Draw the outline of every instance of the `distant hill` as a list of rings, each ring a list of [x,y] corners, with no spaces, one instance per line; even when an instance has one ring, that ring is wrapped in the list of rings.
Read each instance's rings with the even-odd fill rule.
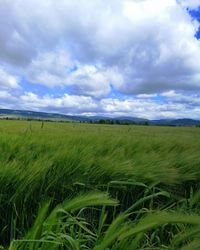
[[[34,119],[52,120],[75,121],[79,121],[79,119],[75,119],[77,118],[75,116],[71,116],[60,114],[53,113],[39,112],[34,111],[18,110],[0,109],[0,118],[7,118],[5,117],[12,118],[20,118],[29,119],[27,118]]]
[[[177,126],[193,126],[200,125],[200,121],[198,120],[183,118],[185,119],[167,119],[155,120],[151,120],[150,123],[152,125],[160,125]]]
[[[143,118],[122,116],[113,118],[114,117],[98,116],[74,116],[55,113],[40,112],[23,110],[0,109],[0,119],[26,119],[45,120],[56,121],[77,122],[100,122],[104,121],[106,123],[110,123],[110,122],[114,123],[131,124],[138,124],[164,126],[200,126],[200,120],[188,119],[187,118],[181,119],[170,119],[150,120]]]

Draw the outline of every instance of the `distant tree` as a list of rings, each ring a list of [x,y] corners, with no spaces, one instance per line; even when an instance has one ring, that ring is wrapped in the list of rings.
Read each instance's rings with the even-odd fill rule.
[[[116,120],[115,123],[119,125],[122,123],[118,120]]]
[[[111,124],[111,120],[109,119],[107,119],[106,122],[106,124]]]
[[[99,124],[105,124],[107,122],[103,119],[100,119],[99,122]]]

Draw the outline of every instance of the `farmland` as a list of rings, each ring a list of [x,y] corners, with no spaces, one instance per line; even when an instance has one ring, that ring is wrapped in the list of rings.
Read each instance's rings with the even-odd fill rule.
[[[200,249],[200,193],[199,189],[200,173],[200,128],[187,127],[122,126],[114,125],[102,125],[71,123],[48,122],[0,121],[0,249],[18,250],[77,249],[84,250],[88,249],[101,250],[108,249],[117,250],[128,249],[132,250],[137,249]]]

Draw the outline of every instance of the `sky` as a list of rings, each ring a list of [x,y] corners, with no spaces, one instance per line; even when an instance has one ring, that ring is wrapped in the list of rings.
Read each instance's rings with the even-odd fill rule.
[[[40,111],[66,114],[71,115],[101,115],[114,117],[121,116],[131,116],[152,119],[175,118],[187,118],[200,119],[200,0],[58,0],[0,0],[0,108]]]

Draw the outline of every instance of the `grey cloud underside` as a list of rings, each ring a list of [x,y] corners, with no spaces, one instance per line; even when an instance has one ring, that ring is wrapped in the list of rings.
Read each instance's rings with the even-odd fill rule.
[[[182,1],[170,0],[163,1],[155,0],[132,1],[128,0],[72,0],[62,0],[58,1],[50,0],[31,0],[27,1],[21,0],[0,1],[0,91],[7,91],[13,96],[12,91],[18,91],[17,95],[10,99],[7,105],[13,106],[17,103],[20,107],[24,105],[28,108],[60,111],[70,113],[73,109],[78,113],[134,113],[134,107],[138,112],[144,112],[143,105],[150,115],[154,116],[153,109],[170,116],[182,109],[190,111],[195,109],[194,114],[199,114],[199,102],[191,104],[183,98],[177,101],[177,97],[164,97],[161,93],[173,90],[177,92],[183,91],[185,98],[189,92],[200,92],[200,41],[195,38],[195,34],[198,29],[199,25],[188,13],[186,8],[197,8],[199,2],[195,0],[186,0]],[[40,84],[52,89],[57,88],[71,87],[73,95],[59,99],[56,94],[51,99],[48,95],[41,97],[26,96],[25,90],[20,89],[20,81],[23,77],[32,87],[39,88]],[[153,98],[136,98],[136,94],[159,94],[166,100],[163,104],[158,104]],[[112,101],[109,96],[113,89],[127,98],[128,102],[122,102],[116,97]],[[6,102],[1,100],[1,105],[6,106]],[[82,106],[78,109],[76,107],[76,102]],[[178,108],[174,107],[178,103]],[[194,99],[198,100],[199,96]]]

